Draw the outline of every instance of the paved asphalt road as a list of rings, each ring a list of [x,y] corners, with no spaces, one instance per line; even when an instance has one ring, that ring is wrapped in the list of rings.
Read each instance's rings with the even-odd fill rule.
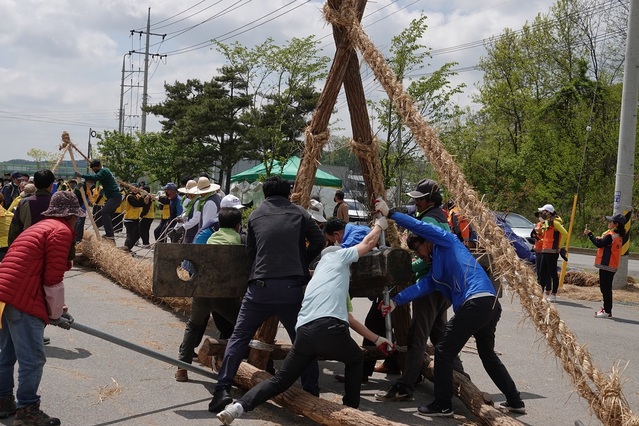
[[[210,425],[219,423],[207,409],[213,388],[213,380],[191,374],[189,383],[177,383],[173,377],[175,367],[75,330],[67,331],[49,326],[45,334],[51,338],[41,388],[43,410],[68,425]],[[587,402],[581,399],[554,356],[526,318],[518,301],[507,292],[502,300],[503,314],[497,330],[496,348],[517,384],[527,405],[528,414],[516,417],[526,425],[573,425],[578,419],[586,425],[601,425],[600,421],[590,413]],[[77,322],[172,357],[176,356],[184,328],[185,317],[166,310],[118,286],[95,271],[75,266],[66,276],[67,302]],[[586,345],[598,368],[606,374],[614,367],[623,372],[625,395],[635,412],[639,412],[639,359],[635,337],[639,323],[639,307],[615,304],[613,320],[592,317],[600,303],[566,300],[560,297],[556,306],[567,326],[575,333],[580,344]],[[418,385],[415,402],[383,403],[374,400],[374,394],[390,385],[395,377],[376,373],[370,382],[362,387],[362,410],[374,412],[386,418],[409,425],[448,425],[471,424],[477,421],[458,400],[454,401],[456,415],[454,419],[433,419],[416,415],[416,406],[432,401],[432,383]],[[315,423],[268,402],[234,423],[240,425],[310,425]],[[504,398],[488,378],[470,342],[461,355],[465,366],[477,387],[492,394],[498,404]],[[331,376],[344,370],[338,362],[321,362],[321,397],[339,402],[341,387]],[[367,299],[355,299],[355,314],[363,320],[370,303]],[[12,425],[10,419],[0,420],[0,425]],[[281,331],[277,339],[287,340]],[[241,395],[242,390],[234,390],[235,397]],[[208,335],[215,335],[215,330],[210,329]]]

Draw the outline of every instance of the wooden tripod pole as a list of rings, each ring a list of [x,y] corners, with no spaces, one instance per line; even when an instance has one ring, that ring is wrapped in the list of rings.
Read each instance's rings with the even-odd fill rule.
[[[93,217],[88,201],[86,197],[86,182],[80,191],[81,197],[86,208],[86,214],[90,221],[93,229],[98,240],[100,237],[99,229],[98,228]],[[62,139],[69,153],[73,168],[75,172],[79,173],[79,169],[75,160],[72,148],[78,148],[71,142],[69,134],[65,131],[62,135]]]

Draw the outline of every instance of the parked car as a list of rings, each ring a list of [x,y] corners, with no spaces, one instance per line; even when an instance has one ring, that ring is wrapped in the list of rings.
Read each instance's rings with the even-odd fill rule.
[[[344,201],[348,204],[349,208],[348,213],[350,222],[360,223],[362,224],[367,223],[370,219],[369,213],[367,207],[362,203],[354,199],[345,198]]]
[[[531,233],[535,226],[532,222],[525,217],[519,214],[510,212],[495,212],[496,216],[504,221],[512,230],[516,235],[524,239],[528,243],[531,249],[534,241],[531,237]]]

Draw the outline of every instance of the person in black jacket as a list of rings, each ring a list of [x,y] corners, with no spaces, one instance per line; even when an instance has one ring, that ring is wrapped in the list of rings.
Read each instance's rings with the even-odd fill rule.
[[[264,183],[263,188],[265,199],[249,217],[247,227],[247,252],[252,262],[248,285],[232,336],[228,341],[213,398],[209,405],[209,411],[217,414],[233,401],[230,393],[230,389],[240,364],[248,349],[248,345],[256,331],[264,321],[272,316],[277,316],[288,332],[291,341],[295,341],[295,326],[304,294],[303,286],[310,280],[309,263],[319,255],[325,244],[325,238],[315,221],[305,209],[288,201],[292,184],[278,176],[267,179]],[[302,376],[303,389],[319,397],[318,377],[320,373],[316,362],[310,365]]]

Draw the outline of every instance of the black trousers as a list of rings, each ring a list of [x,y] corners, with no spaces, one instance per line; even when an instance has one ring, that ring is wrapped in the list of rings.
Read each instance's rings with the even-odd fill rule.
[[[363,353],[357,343],[351,338],[348,323],[333,317],[324,317],[301,326],[297,330],[297,335],[293,347],[284,361],[281,368],[274,377],[255,386],[242,397],[238,401],[246,411],[250,411],[267,400],[287,390],[302,374],[311,364],[316,362],[318,357],[340,361],[345,364],[345,393],[343,399],[343,404],[353,408],[359,408]]]
[[[603,308],[606,313],[611,314],[613,301],[612,289],[612,285],[615,272],[599,269],[600,288],[603,298]]]
[[[152,218],[142,218],[140,221],[140,237],[142,241],[142,244],[147,245],[149,245],[150,241],[149,242],[150,236],[150,230],[153,220]]]
[[[502,309],[498,300],[493,295],[467,300],[446,324],[444,335],[436,346],[434,374],[434,388],[435,402],[443,407],[451,407],[451,402],[453,395],[453,362],[471,336],[475,336],[477,351],[485,370],[494,383],[506,397],[508,402],[520,401],[520,396],[515,384],[506,368],[494,351],[496,325],[500,318]]]
[[[557,264],[559,253],[541,253],[541,258],[539,282],[543,290],[556,294],[559,286],[559,275],[557,269]]]
[[[127,248],[132,249],[140,238],[140,232],[139,219],[124,219],[124,224],[126,231],[126,238],[124,244]]]

